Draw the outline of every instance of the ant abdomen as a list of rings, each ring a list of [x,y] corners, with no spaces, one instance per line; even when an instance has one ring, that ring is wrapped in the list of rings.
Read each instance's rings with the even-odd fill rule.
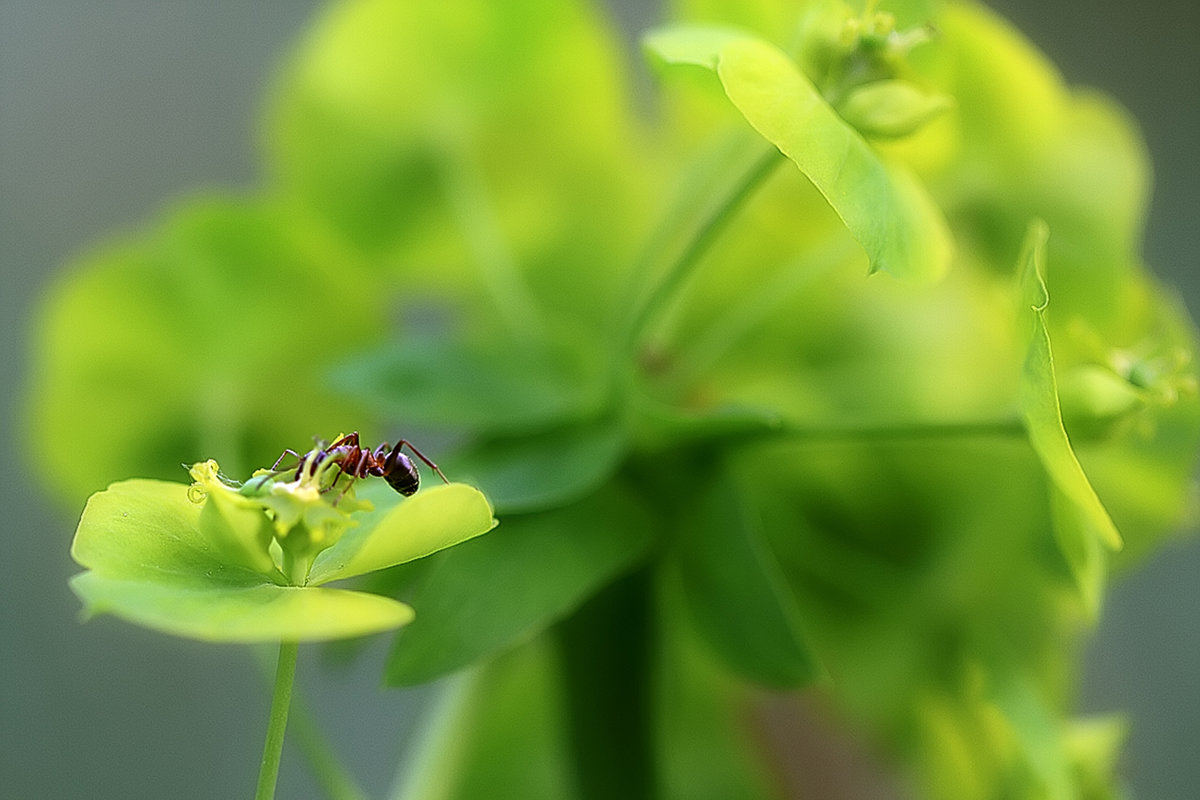
[[[403,496],[411,496],[419,489],[419,475],[415,464],[404,455],[400,455],[396,462],[396,469],[386,472],[383,476],[389,485]]]

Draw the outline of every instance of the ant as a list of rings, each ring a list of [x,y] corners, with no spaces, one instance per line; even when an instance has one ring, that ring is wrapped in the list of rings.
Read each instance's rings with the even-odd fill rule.
[[[400,450],[406,446],[445,482],[450,483],[437,465],[406,440],[399,440],[393,448],[386,441],[373,450],[362,448],[359,435],[357,431],[345,435],[328,445],[318,441],[317,447],[302,455],[289,449],[285,450],[271,467],[271,473],[287,472],[279,469],[280,463],[289,455],[299,459],[294,480],[299,480],[306,474],[313,476],[335,464],[339,473],[330,484],[330,489],[343,474],[351,477],[336,499],[341,499],[356,479],[373,476],[383,477],[390,486],[403,496],[412,496],[419,489],[419,472],[413,461]]]

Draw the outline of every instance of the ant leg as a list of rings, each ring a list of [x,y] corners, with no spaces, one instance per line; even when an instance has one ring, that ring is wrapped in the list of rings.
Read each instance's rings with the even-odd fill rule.
[[[349,478],[341,490],[331,504],[332,505],[336,506],[341,499],[347,494],[349,489],[357,478],[351,473]],[[350,474],[348,473],[342,472],[341,474]]]
[[[450,483],[439,467],[408,441],[402,439],[397,442],[396,447],[392,450],[392,454],[399,454],[401,447],[407,446],[415,455],[438,474],[444,483]],[[393,457],[389,455],[389,460]]]
[[[351,448],[355,448],[359,447],[359,435],[357,431],[355,431],[343,436],[332,444],[327,449],[331,450],[340,446],[345,446]]]
[[[343,475],[349,477],[338,495],[331,503],[336,506],[347,493],[356,480],[366,474],[366,465],[371,461],[371,455],[369,451],[359,450],[359,457],[351,470],[346,470],[343,458],[337,461],[339,473],[331,485],[331,489]],[[356,438],[358,434],[353,434]]]
[[[271,467],[271,471],[275,471],[278,470],[279,465],[288,455],[298,458],[303,458],[300,454],[290,449],[285,449]]]

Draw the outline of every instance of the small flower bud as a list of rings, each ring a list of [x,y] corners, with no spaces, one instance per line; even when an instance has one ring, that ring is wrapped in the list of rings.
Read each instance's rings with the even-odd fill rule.
[[[1112,434],[1122,423],[1147,406],[1147,395],[1144,391],[1108,368],[1093,364],[1083,364],[1067,370],[1058,380],[1059,396],[1064,425],[1073,438],[1100,439]]]

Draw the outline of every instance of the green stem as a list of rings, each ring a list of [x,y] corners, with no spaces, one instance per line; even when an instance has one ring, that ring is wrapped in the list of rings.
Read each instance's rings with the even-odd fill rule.
[[[329,800],[366,800],[367,795],[356,782],[338,756],[328,739],[321,731],[300,689],[294,689],[292,698],[289,724],[294,736],[294,741],[308,763],[311,772]],[[273,669],[269,653],[259,648],[254,648],[255,660],[265,680],[271,681]]]
[[[874,441],[978,437],[1002,437],[1025,436],[1026,430],[1023,421],[1015,416],[1010,418],[957,422],[893,422],[814,425],[800,425],[784,424],[764,433],[794,440],[809,441],[848,441],[859,442]]]
[[[255,800],[273,800],[277,781],[294,680],[298,651],[298,642],[281,642],[280,647],[267,733],[260,769]]]
[[[757,445],[767,441],[821,444],[864,444],[906,441],[950,440],[976,438],[1027,440],[1027,427],[1022,417],[1015,413],[995,417],[954,420],[859,420],[791,421],[765,410],[731,408],[708,413],[691,413],[669,405],[642,398],[635,417],[639,426],[640,449],[647,453],[660,454],[666,451],[698,445],[705,447]]]
[[[758,158],[733,188],[710,213],[661,280],[631,319],[626,339],[627,351],[631,352],[645,330],[692,272],[695,266],[708,251],[736,214],[759,187],[785,159],[780,151],[772,147],[766,154]]]
[[[567,713],[567,745],[574,771],[576,795],[581,800],[655,800],[659,793],[654,747],[652,682],[653,644],[650,574],[644,569],[620,579],[599,592],[557,628]]]

